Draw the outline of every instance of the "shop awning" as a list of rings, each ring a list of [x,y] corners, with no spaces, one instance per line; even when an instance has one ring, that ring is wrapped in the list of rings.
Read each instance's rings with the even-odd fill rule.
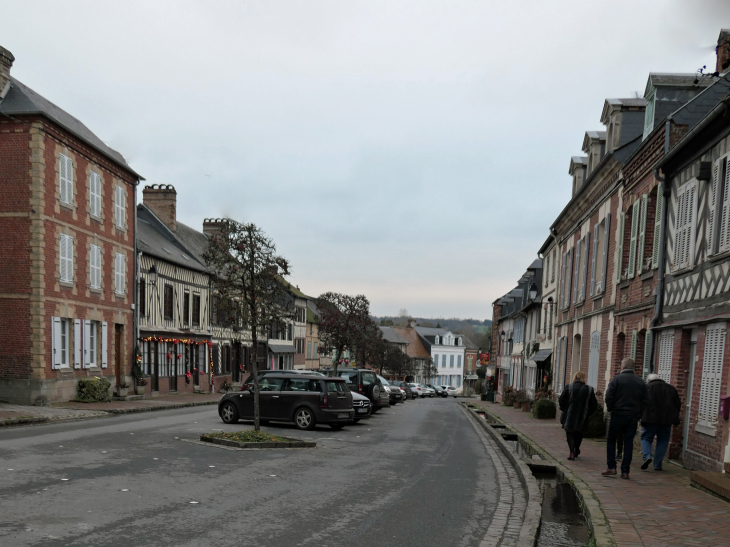
[[[465,378],[465,380],[477,380],[478,378],[478,376],[476,375],[466,375]]]
[[[268,346],[270,350],[274,353],[295,353],[295,347],[293,344],[270,342],[268,342]]]
[[[529,358],[538,363],[546,360],[550,357],[552,353],[552,349],[545,349],[541,350],[538,350],[534,355]]]

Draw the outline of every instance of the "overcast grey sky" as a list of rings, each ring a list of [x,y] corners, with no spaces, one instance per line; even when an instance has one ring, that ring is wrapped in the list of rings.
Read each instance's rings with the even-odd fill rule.
[[[0,18],[0,43],[17,57],[11,74],[81,120],[121,154],[151,183],[173,184],[178,192],[178,219],[201,230],[203,217],[229,216],[261,225],[293,265],[292,281],[311,296],[328,290],[369,296],[374,314],[395,314],[404,306],[412,315],[490,318],[492,301],[513,287],[547,236],[549,226],[570,197],[569,158],[580,153],[584,131],[598,129],[604,98],[642,95],[649,72],[693,72],[705,64],[714,70],[714,46],[721,27],[730,27],[730,2],[723,0],[583,1],[380,1],[93,2],[4,1]]]

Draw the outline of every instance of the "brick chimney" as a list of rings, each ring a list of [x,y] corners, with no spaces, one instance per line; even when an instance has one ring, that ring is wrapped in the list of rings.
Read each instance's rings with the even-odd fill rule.
[[[143,190],[143,204],[147,207],[174,233],[176,233],[176,189],[171,185],[160,185],[154,184],[146,186]]]
[[[722,29],[718,39],[716,51],[717,55],[716,70],[718,73],[723,74],[730,71],[730,29]]]
[[[214,236],[220,232],[223,226],[227,219],[215,218],[205,218],[203,222],[203,233],[210,237]]]
[[[10,75],[10,70],[15,59],[11,52],[0,45],[0,101],[4,98],[9,88],[8,87]]]

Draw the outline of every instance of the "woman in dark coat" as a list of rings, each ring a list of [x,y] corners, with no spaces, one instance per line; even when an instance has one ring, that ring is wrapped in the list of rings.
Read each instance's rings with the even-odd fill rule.
[[[572,385],[566,386],[559,399],[559,407],[562,412],[561,417],[562,426],[565,431],[570,452],[568,459],[573,461],[580,453],[580,446],[588,425],[588,419],[596,409],[597,403],[595,392],[593,388],[585,383],[587,374],[579,370],[574,376]]]

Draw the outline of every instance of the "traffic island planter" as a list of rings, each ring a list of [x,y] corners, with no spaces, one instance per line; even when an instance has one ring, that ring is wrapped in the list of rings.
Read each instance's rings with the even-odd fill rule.
[[[258,448],[262,449],[283,448],[312,448],[316,447],[316,442],[310,441],[304,441],[291,438],[281,437],[282,441],[272,442],[242,442],[210,436],[203,433],[200,437],[201,441],[215,444],[240,448]]]

